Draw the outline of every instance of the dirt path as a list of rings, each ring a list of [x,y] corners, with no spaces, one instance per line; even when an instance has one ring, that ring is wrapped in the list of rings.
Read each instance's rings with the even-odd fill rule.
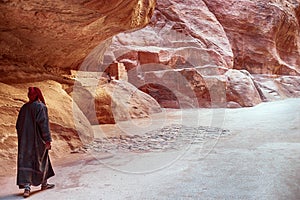
[[[121,134],[120,129],[127,135],[138,135],[145,136],[148,131],[174,124],[179,124],[188,127],[208,126],[219,127],[223,130],[229,130],[230,134],[190,142],[182,147],[145,152],[124,151],[115,147],[111,150],[103,149],[97,151],[89,151],[91,154],[76,154],[70,155],[78,159],[70,157],[68,163],[55,163],[56,176],[50,180],[56,184],[56,189],[40,192],[38,188],[33,188],[33,193],[28,199],[120,199],[237,199],[286,199],[295,200],[300,199],[300,99],[289,99],[283,101],[264,103],[252,108],[248,108],[229,110],[218,109],[213,111],[208,109],[180,111],[169,111],[153,117],[150,122],[142,121],[120,124],[116,127],[104,127],[95,134],[99,139],[105,134],[112,134],[108,130]],[[15,186],[15,177],[9,177],[0,179],[1,188],[0,199],[22,199],[22,191]]]

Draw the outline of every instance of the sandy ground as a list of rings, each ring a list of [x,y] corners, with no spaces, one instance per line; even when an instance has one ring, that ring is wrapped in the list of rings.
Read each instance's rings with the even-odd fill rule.
[[[150,119],[119,123],[117,127],[107,125],[95,128],[95,137],[101,137],[112,134],[143,134],[149,130],[165,126],[169,124],[183,124],[187,126],[212,126],[230,130],[230,135],[211,138],[199,143],[191,144],[179,150],[172,150],[161,152],[143,153],[125,152],[73,154],[63,160],[57,161],[53,164],[57,175],[49,180],[57,185],[53,190],[40,191],[38,187],[32,188],[32,193],[29,199],[126,199],[130,200],[141,199],[241,199],[295,200],[300,199],[300,99],[287,99],[287,100],[261,104],[255,107],[238,109],[210,109],[188,110],[183,111],[167,110],[163,113],[154,116]],[[0,199],[22,199],[22,190],[19,190],[15,184],[15,177],[1,177],[0,182],[1,186]]]

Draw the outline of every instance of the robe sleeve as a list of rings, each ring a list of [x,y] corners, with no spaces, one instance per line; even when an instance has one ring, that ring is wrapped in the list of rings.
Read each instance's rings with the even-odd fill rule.
[[[45,142],[51,142],[52,140],[50,131],[49,124],[48,114],[47,107],[41,104],[39,104],[37,111],[36,121],[41,131],[42,137]]]
[[[23,109],[24,111],[24,106],[22,106],[19,112],[16,123],[16,128],[18,135],[21,131],[22,127],[22,125],[24,121],[25,115],[24,117],[24,113]]]

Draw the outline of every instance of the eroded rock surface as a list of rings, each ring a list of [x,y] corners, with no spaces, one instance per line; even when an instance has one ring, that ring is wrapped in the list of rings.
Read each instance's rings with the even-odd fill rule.
[[[1,47],[0,53],[1,57],[0,68],[1,73],[0,82],[15,83],[25,82],[31,79],[37,81],[45,80],[45,76],[54,79],[59,75],[68,74],[68,69],[77,69],[85,57],[102,41],[118,33],[129,30],[140,28],[146,25],[149,21],[152,15],[155,4],[155,0],[123,0],[97,1],[93,0],[65,1],[61,0],[41,1],[37,0],[27,1],[22,1],[11,0],[9,1],[0,1],[0,33]]]
[[[216,107],[234,107],[253,106],[263,101],[273,100],[273,96],[263,93],[270,92],[262,89],[258,78],[255,82],[250,74],[272,74],[283,75],[291,77],[288,97],[299,97],[296,80],[299,74],[299,55],[298,46],[299,34],[298,13],[299,7],[298,3],[290,1],[229,1],[225,3],[219,0],[209,1],[202,1],[158,0],[155,12],[150,24],[143,29],[130,33],[122,33],[115,36],[104,54],[106,59],[99,63],[103,72],[114,63],[120,63],[125,66],[128,73],[128,81],[154,97],[162,107],[183,108],[178,103],[178,99],[183,99],[179,96],[190,96],[188,90],[192,91],[199,101],[211,102],[206,104],[199,103],[199,107],[211,106]],[[181,82],[182,76],[179,72],[183,70],[197,69],[198,75],[185,77],[190,86],[185,92],[181,90],[180,95],[174,86]],[[205,89],[195,91],[195,83],[200,80],[196,77],[203,77]],[[164,76],[171,71],[179,76]],[[209,91],[205,98],[201,94],[204,90]],[[285,99],[286,95],[281,92],[278,97]],[[277,81],[282,87],[286,88],[286,84]],[[268,76],[270,82],[273,82],[272,76]]]
[[[209,9],[216,17],[223,27],[230,42],[232,50],[234,54],[234,68],[239,69],[247,69],[250,73],[261,74],[296,75],[300,75],[299,39],[300,41],[299,28],[299,24],[300,8],[299,1],[285,0],[284,1],[278,0],[254,0],[256,1],[248,0],[237,1],[233,0],[224,1],[216,0],[203,0]]]
[[[250,107],[258,104],[262,102],[261,97],[252,79],[250,74],[246,71],[232,70],[230,70],[225,73],[225,75],[227,79],[227,87],[228,85],[227,94],[227,101],[230,102],[234,102],[238,103],[241,107]]]
[[[268,101],[294,97],[300,97],[300,86],[299,25],[300,7],[298,1],[288,0],[254,0],[227,1],[215,0],[156,0],[68,1],[57,0],[49,1],[11,1],[0,1],[0,103],[0,152],[2,157],[13,160],[16,150],[15,122],[19,108],[26,100],[27,86],[37,85],[44,92],[50,115],[51,128],[56,141],[55,152],[63,153],[75,148],[91,138],[91,124],[112,123],[133,118],[146,117],[152,113],[161,111],[159,106],[173,108],[228,107],[233,108],[256,105],[263,101]],[[70,70],[81,70],[87,72],[105,72],[96,78],[80,82],[82,90],[76,90],[76,75],[71,74]]]
[[[93,140],[94,134],[89,122],[78,107],[74,107],[72,98],[68,95],[59,83],[52,81],[44,81],[42,82],[37,82],[25,84],[8,85],[6,84],[0,83],[0,128],[1,133],[0,136],[0,145],[1,165],[3,168],[15,166],[15,157],[17,153],[17,135],[15,127],[18,113],[22,105],[28,101],[27,92],[27,88],[31,86],[39,87],[42,90],[48,109],[50,124],[50,128],[53,139],[53,150],[51,154],[54,158],[61,157],[79,147],[84,143],[87,143]],[[74,120],[75,117],[78,120]]]
[[[102,78],[101,77],[99,83],[95,77],[94,80],[94,86],[93,84],[91,78],[87,81],[89,85],[85,85],[84,82],[87,78],[82,77],[75,85],[71,95],[76,103],[83,112],[92,125],[107,124],[112,124],[127,120],[139,118],[146,118],[155,113],[161,112],[161,108],[157,101],[149,95],[139,90],[131,84],[125,81],[117,80],[113,80],[108,83],[106,79]]]
[[[93,135],[90,123],[86,117],[68,94],[75,81],[70,73],[71,69],[78,69],[87,55],[101,42],[120,32],[142,28],[149,22],[154,10],[155,0],[125,0],[97,1],[93,0],[65,1],[60,0],[42,1],[37,0],[29,1],[8,0],[10,1],[0,1],[0,82],[1,86],[0,103],[0,139],[1,158],[3,162],[9,161],[14,162],[17,150],[15,124],[18,110],[27,100],[27,87],[33,85],[41,88],[44,94],[49,108],[51,131],[53,132],[55,156],[62,156],[90,140]],[[11,165],[1,164],[1,166],[15,166]]]

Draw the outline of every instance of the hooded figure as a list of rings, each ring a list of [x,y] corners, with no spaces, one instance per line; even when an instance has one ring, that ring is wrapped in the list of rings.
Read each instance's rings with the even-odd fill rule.
[[[41,189],[49,189],[54,187],[54,184],[48,184],[47,179],[55,175],[49,158],[48,152],[51,148],[51,140],[52,142],[49,126],[48,112],[42,93],[40,89],[36,87],[30,87],[28,90],[28,95],[29,101],[21,107],[16,124],[18,139],[18,148],[17,171],[17,184],[20,189],[24,189],[24,197],[29,196],[31,185],[36,186],[41,185]]]

